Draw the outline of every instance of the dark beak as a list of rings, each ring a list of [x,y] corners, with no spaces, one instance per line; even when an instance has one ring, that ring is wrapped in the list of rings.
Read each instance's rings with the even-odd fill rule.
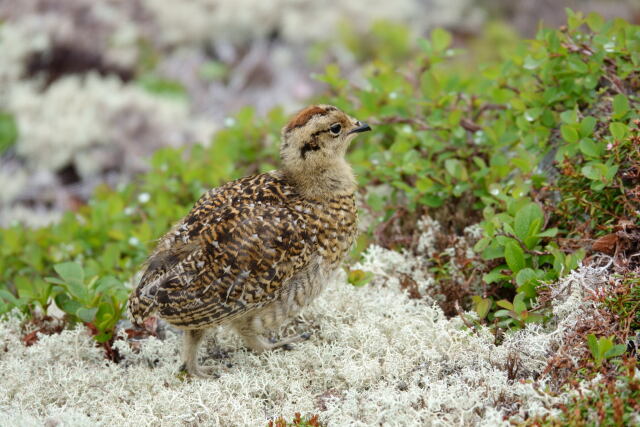
[[[371,127],[367,124],[363,122],[358,121],[357,124],[358,127],[355,128],[348,132],[347,135],[349,135],[353,133],[358,133],[368,131],[372,130],[371,129]]]

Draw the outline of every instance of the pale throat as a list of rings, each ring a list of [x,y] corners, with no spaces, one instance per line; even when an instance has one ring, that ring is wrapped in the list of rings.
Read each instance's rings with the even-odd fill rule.
[[[302,162],[292,165],[284,164],[282,170],[294,186],[303,196],[315,199],[328,199],[336,196],[352,194],[356,191],[357,186],[355,176],[351,167],[344,158],[338,158],[333,160],[330,164],[322,165],[306,165]]]

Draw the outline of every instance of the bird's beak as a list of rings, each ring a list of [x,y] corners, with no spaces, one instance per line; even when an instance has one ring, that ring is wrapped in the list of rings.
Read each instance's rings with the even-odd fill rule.
[[[358,121],[356,125],[357,125],[357,127],[348,132],[347,135],[349,135],[353,133],[358,133],[368,131],[372,130],[371,129],[371,127],[366,123]]]

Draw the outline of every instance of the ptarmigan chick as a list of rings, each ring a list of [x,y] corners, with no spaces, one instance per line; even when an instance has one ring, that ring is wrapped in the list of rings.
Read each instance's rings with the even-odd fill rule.
[[[191,375],[208,376],[212,374],[198,365],[196,354],[205,329],[221,324],[230,324],[242,336],[249,349],[260,352],[298,341],[309,335],[304,334],[273,342],[264,337],[267,333],[295,314],[319,294],[337,269],[353,243],[357,232],[357,212],[355,202],[356,180],[344,156],[351,141],[358,133],[371,130],[368,125],[349,116],[334,106],[318,105],[304,108],[283,128],[280,152],[282,169],[240,179],[210,190],[201,197],[186,217],[181,220],[161,239],[149,259],[141,281],[129,299],[129,311],[134,323],[140,324],[154,312],[176,327],[185,330],[182,357],[184,367]]]

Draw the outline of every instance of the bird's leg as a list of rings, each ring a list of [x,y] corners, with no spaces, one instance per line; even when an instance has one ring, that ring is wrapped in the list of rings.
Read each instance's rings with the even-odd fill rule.
[[[247,317],[236,320],[233,324],[234,328],[243,339],[246,346],[256,353],[260,353],[266,351],[281,347],[287,350],[292,349],[291,344],[305,340],[309,338],[311,334],[307,332],[282,339],[278,341],[273,341],[265,337],[266,330],[262,327],[262,322],[254,317]]]
[[[306,340],[311,336],[310,332],[304,333],[285,338],[277,341],[268,339],[264,335],[256,334],[241,334],[246,346],[256,353],[260,353],[264,351],[275,349],[280,347],[286,350],[291,350],[292,348],[291,344]]]
[[[188,330],[184,332],[182,355],[182,360],[183,364],[181,369],[187,371],[191,376],[195,376],[205,378],[215,377],[215,375],[212,368],[203,368],[198,364],[197,357],[198,349],[204,335],[205,330]]]

